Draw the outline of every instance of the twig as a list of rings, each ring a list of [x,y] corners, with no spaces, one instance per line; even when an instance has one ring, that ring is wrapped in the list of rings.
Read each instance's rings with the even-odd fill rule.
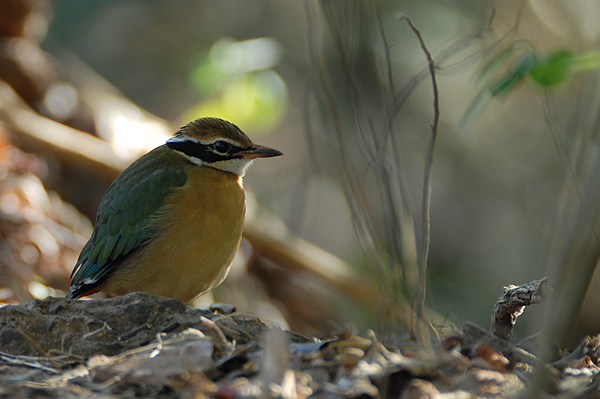
[[[57,371],[57,372],[61,370],[61,368],[52,358],[48,357],[47,352],[42,348],[40,346],[36,341],[27,334],[25,332],[22,328],[21,326],[17,325],[16,327],[20,334],[24,335],[23,336],[27,340],[48,360]]]
[[[216,338],[218,338],[219,342],[219,344],[226,345],[230,345],[230,343],[220,328],[216,323],[209,319],[203,316],[200,316],[200,322],[215,332]]]
[[[42,364],[39,360],[51,360],[47,357],[20,356],[18,356],[3,352],[0,352],[0,360],[12,365],[24,366],[42,370],[56,374],[60,372],[60,367],[50,367]]]
[[[218,324],[211,320],[203,316],[200,316],[200,322],[211,329],[215,334],[216,336],[213,342],[215,350],[213,354],[213,358],[215,359],[224,355],[231,355],[234,351],[236,347],[236,343],[234,339],[232,342],[228,341],[226,337],[221,329]]]
[[[118,339],[116,340],[121,341],[126,340],[134,336],[140,332],[146,329],[150,329],[151,328],[151,324],[149,323],[145,323],[129,331],[124,333],[116,338]]]
[[[418,39],[427,58],[432,82],[434,98],[433,104],[434,108],[434,116],[430,131],[432,132],[427,155],[423,185],[422,202],[422,240],[421,255],[419,265],[419,286],[417,293],[416,307],[415,311],[417,318],[415,326],[419,326],[419,321],[423,315],[425,301],[426,283],[426,274],[430,242],[430,217],[431,195],[431,183],[435,144],[437,137],[440,114],[439,99],[439,92],[435,70],[435,64],[432,56],[426,45],[420,32],[408,17],[402,16],[399,21],[405,21]]]
[[[109,323],[104,322],[102,327],[99,328],[93,331],[87,333],[82,336],[84,338],[89,338],[89,337],[106,330],[106,331],[110,331],[114,330],[107,324]]]
[[[517,319],[523,312],[526,306],[540,303],[547,294],[549,290],[547,285],[548,277],[544,278],[527,283],[520,286],[511,285],[504,288],[503,295],[499,298],[494,307],[492,315],[491,334],[500,338],[508,340],[512,334],[513,329]]]
[[[162,338],[166,336],[168,334],[164,333],[157,333],[156,335],[157,345],[156,343],[156,348],[149,354],[149,358],[153,358],[157,356],[162,351],[163,347],[163,342]]]

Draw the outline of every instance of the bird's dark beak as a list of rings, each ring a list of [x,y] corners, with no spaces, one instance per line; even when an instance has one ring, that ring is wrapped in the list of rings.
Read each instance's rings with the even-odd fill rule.
[[[259,145],[254,143],[251,147],[242,151],[232,154],[234,156],[239,156],[246,159],[261,158],[280,156],[284,154],[277,150],[264,146]]]

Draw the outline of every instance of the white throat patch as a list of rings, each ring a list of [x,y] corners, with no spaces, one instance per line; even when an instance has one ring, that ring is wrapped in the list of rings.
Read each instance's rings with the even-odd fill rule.
[[[238,158],[240,159],[230,159],[230,160],[214,162],[210,164],[204,164],[204,166],[208,166],[220,170],[235,174],[241,177],[243,177],[253,162],[253,159]]]

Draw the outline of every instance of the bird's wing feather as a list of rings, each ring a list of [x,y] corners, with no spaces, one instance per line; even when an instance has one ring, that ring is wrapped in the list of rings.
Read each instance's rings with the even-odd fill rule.
[[[107,191],[98,212],[93,235],[83,249],[73,271],[70,297],[77,297],[86,293],[102,283],[114,269],[119,260],[149,239],[153,232],[149,225],[152,219],[164,204],[168,195],[174,188],[184,186],[187,177],[186,172],[180,168],[161,168],[152,171],[142,167],[138,167],[131,172],[126,171],[114,181]]]

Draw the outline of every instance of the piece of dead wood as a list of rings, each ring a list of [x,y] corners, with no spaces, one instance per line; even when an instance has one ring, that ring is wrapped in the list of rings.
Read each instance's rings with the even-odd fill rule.
[[[393,304],[379,293],[371,282],[359,278],[352,270],[352,266],[340,258],[290,232],[276,217],[267,214],[263,211],[259,216],[250,212],[247,218],[243,236],[251,245],[255,252],[281,266],[290,272],[299,274],[306,273],[317,277],[347,296],[354,299],[380,314],[384,313],[388,316],[395,318],[400,325],[406,325],[412,319],[412,311],[407,304]]]
[[[512,334],[514,326],[518,317],[522,314],[526,306],[541,303],[549,291],[547,283],[548,277],[544,278],[527,283],[520,286],[510,285],[504,288],[503,295],[499,298],[494,307],[492,314],[492,322],[490,331],[495,336],[508,340]]]
[[[109,182],[118,176],[121,172],[132,160],[119,158],[110,144],[105,141],[83,132],[54,121],[39,114],[29,107],[6,82],[0,81],[0,122],[5,123],[28,150],[50,153],[63,162],[72,164],[91,174],[97,175]]]
[[[560,359],[552,363],[553,366],[562,370],[568,367],[576,367],[582,363],[591,362],[598,365],[600,352],[600,334],[593,336],[586,336],[575,350],[568,352]]]
[[[491,334],[480,327],[472,323],[466,322],[463,328],[463,334],[464,344],[466,348],[471,349],[475,347],[478,343],[483,342],[490,346],[490,347],[499,351],[510,360],[511,364],[523,363],[539,367],[550,367],[537,357],[523,349],[516,346],[505,340]],[[558,372],[552,368],[555,373]]]

